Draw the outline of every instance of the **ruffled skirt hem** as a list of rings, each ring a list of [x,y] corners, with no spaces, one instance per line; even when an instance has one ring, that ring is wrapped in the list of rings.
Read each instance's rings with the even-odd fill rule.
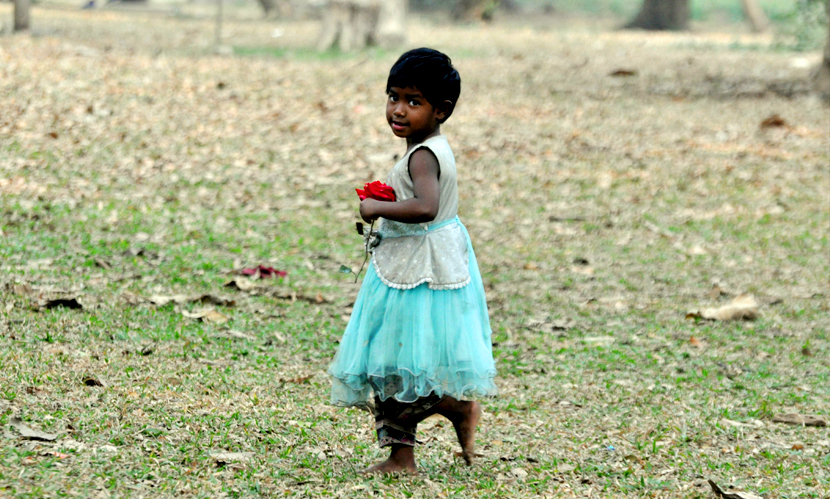
[[[459,400],[479,399],[496,396],[498,392],[494,379],[496,374],[495,370],[483,373],[466,372],[456,373],[448,379],[437,376],[416,375],[405,369],[399,369],[396,373],[364,375],[360,374],[338,374],[328,371],[332,378],[331,405],[344,407],[365,405],[373,390],[383,401],[391,397],[402,403],[412,403],[433,393],[439,396],[450,396]]]

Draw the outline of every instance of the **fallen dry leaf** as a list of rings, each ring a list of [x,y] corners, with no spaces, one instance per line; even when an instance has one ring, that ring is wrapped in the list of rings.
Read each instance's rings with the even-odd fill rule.
[[[716,496],[725,499],[764,499],[760,496],[752,493],[739,491],[727,492],[722,489],[712,480],[708,478],[708,482]]]
[[[254,289],[258,287],[257,283],[247,278],[240,278],[229,281],[223,285],[226,287],[235,288],[241,291],[248,291]]]
[[[189,302],[194,303],[209,304],[223,306],[234,306],[236,302],[233,300],[228,299],[209,294],[204,294],[189,298]]]
[[[10,422],[10,426],[18,432],[22,438],[29,440],[50,441],[55,441],[59,435],[47,433],[29,428],[19,417],[13,417]]]
[[[687,313],[686,318],[699,318],[711,320],[729,321],[734,320],[751,320],[755,319],[759,316],[758,303],[753,295],[747,294],[742,294],[733,299],[729,304],[721,307],[704,309],[700,311],[694,311]]]
[[[182,311],[182,315],[188,318],[199,319],[207,323],[219,324],[227,322],[230,318],[213,309],[202,309],[200,310],[196,310],[192,312]]]
[[[637,70],[625,69],[620,68],[609,73],[609,76],[616,77],[629,77],[637,75]]]
[[[21,284],[7,284],[6,288],[14,294],[22,296],[30,295],[33,291],[32,287],[28,284],[23,283]]]
[[[315,304],[321,304],[329,302],[320,292],[314,297],[302,294],[298,294],[292,291],[292,292],[287,294],[276,292],[270,295],[277,299],[290,300],[292,303],[300,300]]]
[[[794,444],[791,448],[791,450],[797,451],[802,450],[804,449],[804,445],[800,444]]]
[[[253,452],[223,452],[211,452],[210,455],[215,461],[217,466],[224,466],[235,463],[248,463],[253,458],[254,454]]]
[[[773,128],[778,127],[788,127],[787,122],[778,114],[773,114],[762,121],[759,125],[761,129]]]
[[[698,348],[702,348],[704,346],[702,341],[696,337],[692,336],[689,341],[690,344]]]
[[[188,295],[179,294],[177,295],[154,295],[149,298],[149,300],[153,305],[162,306],[172,302],[177,304],[192,303],[196,303],[226,306],[231,306],[235,305],[235,301],[210,294]]]
[[[290,378],[286,379],[287,378],[280,379],[280,382],[285,383],[292,383],[299,384],[304,383],[311,379],[314,375],[312,374],[310,375],[302,376],[294,378]]]
[[[106,270],[111,269],[111,265],[106,261],[100,258],[95,258],[94,261],[95,265]]]
[[[228,330],[223,333],[228,337],[247,340],[252,341],[256,339],[255,337],[235,330]]]
[[[788,413],[786,414],[779,414],[774,416],[772,420],[774,422],[795,425],[822,427],[827,426],[827,422],[824,420],[814,416],[804,415],[793,413]]]
[[[173,295],[169,296],[165,295],[154,295],[149,298],[149,301],[153,304],[159,306],[163,306],[171,302],[175,303],[180,304],[184,303],[188,301],[188,295]]]
[[[83,375],[83,383],[87,386],[93,386],[104,387],[105,383],[98,377],[93,374],[87,374]]]

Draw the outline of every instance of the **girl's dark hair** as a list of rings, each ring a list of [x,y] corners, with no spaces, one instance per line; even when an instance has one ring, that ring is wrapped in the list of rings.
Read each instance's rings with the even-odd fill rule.
[[[453,66],[449,57],[441,52],[428,48],[417,48],[404,53],[391,68],[386,87],[387,92],[393,87],[416,87],[431,105],[437,106],[448,100],[452,103],[446,116],[443,121],[449,118],[453,111],[460,95],[460,76]]]

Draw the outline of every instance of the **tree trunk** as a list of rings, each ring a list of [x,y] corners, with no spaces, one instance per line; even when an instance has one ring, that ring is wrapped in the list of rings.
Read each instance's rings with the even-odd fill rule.
[[[758,1],[759,0],[741,0],[742,6],[746,17],[754,32],[764,32],[769,26],[769,21]]]
[[[407,0],[384,0],[381,4],[378,16],[378,24],[373,38],[376,43],[382,47],[390,48],[402,45],[406,40],[406,26]]]
[[[278,17],[283,19],[290,18],[293,12],[292,6],[289,0],[258,0],[258,1],[264,12],[267,18]]]
[[[457,0],[452,10],[452,17],[454,21],[459,22],[481,21],[485,17],[485,13],[490,2],[489,0]]]
[[[330,0],[324,15],[323,24],[317,44],[317,50],[324,51],[337,46],[342,51],[360,50],[369,45],[379,44],[386,47],[391,47],[405,42],[405,22],[407,7],[407,0]]]
[[[830,2],[826,3],[828,26],[828,35],[823,54],[822,62],[817,68],[815,74],[815,79],[818,91],[827,99],[830,100]]]
[[[689,4],[689,0],[645,0],[638,15],[628,24],[623,28],[630,29],[661,30],[679,31],[688,29],[690,15]]]
[[[30,18],[29,14],[30,10],[30,0],[14,0],[14,20],[13,31],[15,32],[28,30],[30,26]]]

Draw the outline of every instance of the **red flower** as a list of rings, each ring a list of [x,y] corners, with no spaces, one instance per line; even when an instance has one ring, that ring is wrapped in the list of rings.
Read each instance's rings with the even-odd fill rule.
[[[384,201],[396,201],[396,196],[393,188],[379,181],[375,181],[370,183],[366,183],[363,190],[359,189],[355,189],[361,201],[369,198]]]

